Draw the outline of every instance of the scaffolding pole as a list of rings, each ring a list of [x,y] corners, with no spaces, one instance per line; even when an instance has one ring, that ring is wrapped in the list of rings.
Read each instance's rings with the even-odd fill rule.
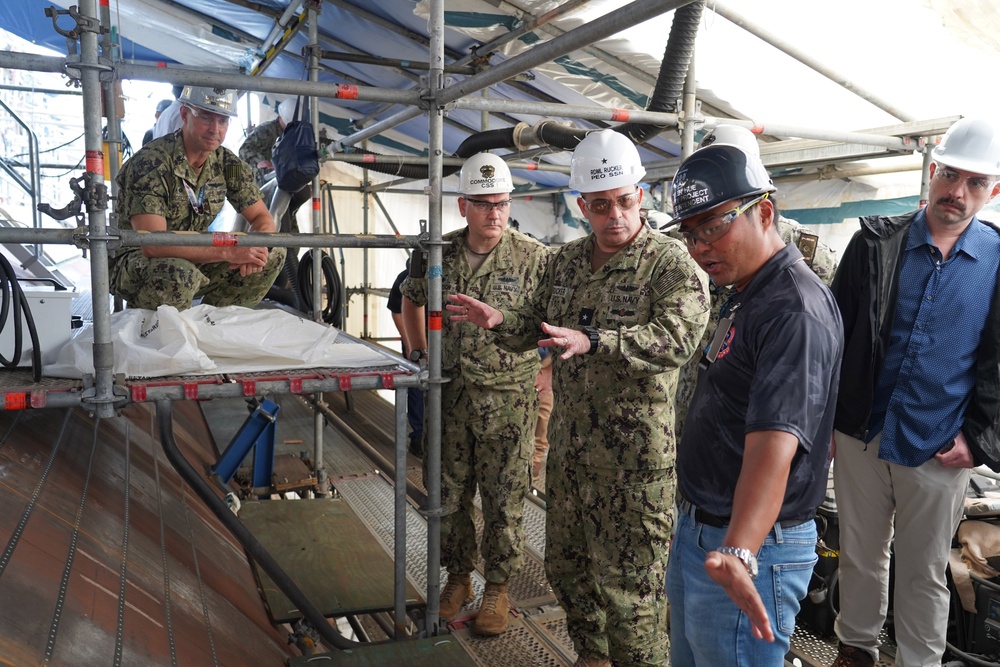
[[[96,0],[80,0],[80,14],[84,21],[80,27],[80,61],[78,65],[82,86],[85,135],[87,190],[88,237],[91,256],[91,287],[94,304],[107,304],[109,296],[108,233],[107,226],[107,189],[104,183],[101,126],[101,91],[100,72],[109,68],[99,63],[98,42],[99,21]],[[111,340],[110,313],[106,306],[93,308],[94,341],[93,346],[94,373],[93,387],[84,391],[84,403],[91,405],[98,417],[109,418],[115,415],[115,401],[113,375],[114,358]]]
[[[444,110],[438,99],[444,79],[444,0],[431,0],[428,24],[430,40],[429,96],[433,103],[428,113],[429,139],[428,209],[429,239],[427,278],[428,284],[428,397],[425,426],[428,437],[425,458],[427,481],[427,501],[426,514],[428,534],[426,631],[429,637],[439,633],[440,594],[441,518],[443,510],[441,506],[441,397],[443,380],[441,375],[443,259],[442,244],[442,194],[443,122]]]

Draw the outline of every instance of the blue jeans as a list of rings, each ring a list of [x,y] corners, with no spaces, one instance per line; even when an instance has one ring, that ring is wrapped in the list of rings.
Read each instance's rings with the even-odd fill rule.
[[[666,591],[670,606],[671,667],[783,667],[801,600],[806,594],[817,557],[816,550],[817,533],[814,520],[789,528],[775,527],[768,535],[758,555],[759,573],[755,583],[767,611],[775,638],[773,644],[754,638],[748,618],[729,597],[723,588],[708,577],[704,565],[707,554],[721,546],[727,528],[716,528],[696,522],[690,514],[680,514],[670,554],[666,576]]]

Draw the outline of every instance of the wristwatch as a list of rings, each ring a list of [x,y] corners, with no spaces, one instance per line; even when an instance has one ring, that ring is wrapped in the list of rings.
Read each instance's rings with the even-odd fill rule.
[[[743,562],[752,580],[757,578],[758,573],[758,563],[754,554],[749,549],[738,547],[725,546],[717,549],[719,553],[735,556]]]
[[[588,335],[590,342],[590,348],[588,352],[589,355],[594,355],[597,351],[598,345],[600,341],[600,330],[595,327],[589,326],[582,327],[583,332]]]
[[[426,358],[428,355],[428,351],[425,349],[415,349],[409,352],[409,359],[414,362],[419,362],[422,358]]]

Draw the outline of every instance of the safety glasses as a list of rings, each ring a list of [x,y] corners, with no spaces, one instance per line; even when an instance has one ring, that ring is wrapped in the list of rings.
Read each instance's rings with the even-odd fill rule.
[[[625,211],[634,207],[639,203],[641,196],[641,190],[636,192],[620,196],[613,200],[604,198],[589,200],[584,199],[584,206],[593,213],[600,215],[605,215],[609,214],[613,205],[617,205],[620,211]]]
[[[485,213],[489,213],[495,209],[501,212],[507,211],[509,208],[512,200],[508,199],[497,202],[493,202],[465,197],[465,201],[469,203],[477,210]]]
[[[769,193],[765,193],[750,201],[702,223],[690,231],[680,231],[683,238],[689,248],[694,248],[699,241],[704,244],[709,245],[719,240],[727,234],[732,224],[736,219],[754,206],[767,199]]]

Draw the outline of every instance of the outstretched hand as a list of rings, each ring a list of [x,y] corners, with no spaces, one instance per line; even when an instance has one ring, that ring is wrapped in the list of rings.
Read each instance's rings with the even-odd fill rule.
[[[457,322],[467,321],[485,329],[491,329],[503,322],[503,316],[500,311],[472,297],[462,294],[447,295],[450,302],[445,308],[451,313],[450,321]]]
[[[587,354],[591,347],[589,336],[581,331],[574,329],[555,326],[542,322],[542,331],[550,336],[537,342],[540,347],[558,347],[564,350],[559,358],[565,360],[575,355]]]
[[[770,642],[774,642],[774,635],[763,603],[744,564],[738,558],[713,551],[708,554],[705,563],[706,572],[713,580],[724,588],[727,594],[746,615],[750,621],[754,637]]]

